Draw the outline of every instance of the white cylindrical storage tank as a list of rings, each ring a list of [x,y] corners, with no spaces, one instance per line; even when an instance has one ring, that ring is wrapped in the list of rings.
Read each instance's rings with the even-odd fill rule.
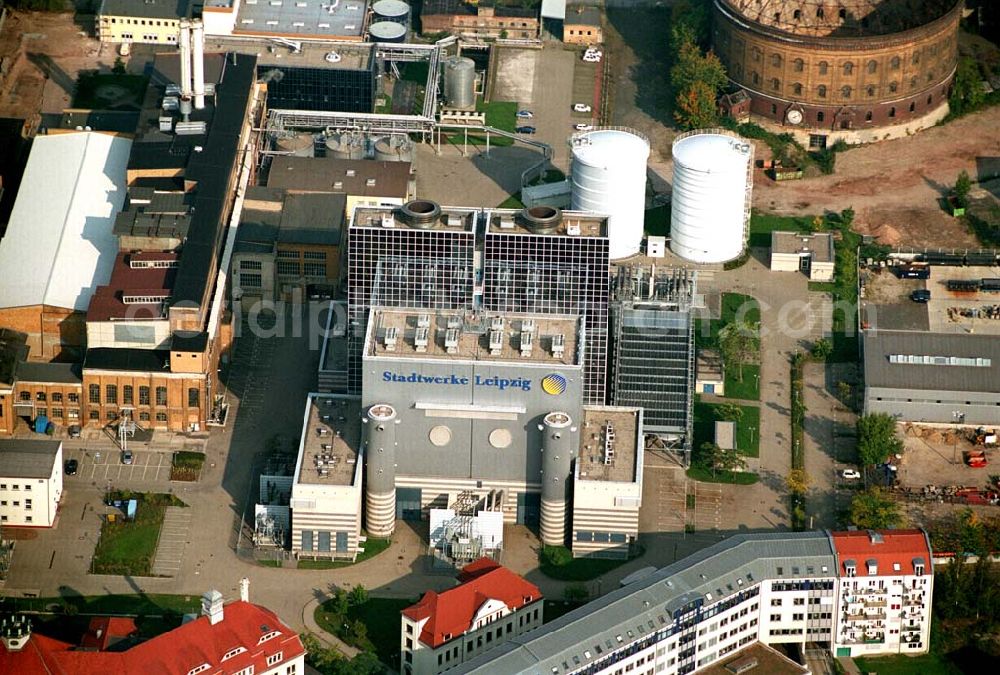
[[[275,143],[275,148],[277,151],[289,153],[293,156],[300,157],[314,157],[314,139],[312,135],[308,133],[301,133],[293,136],[278,138]]]
[[[569,139],[572,151],[571,176],[571,209],[607,214],[610,257],[615,260],[640,252],[644,228],[646,173],[646,164],[650,151],[649,141],[634,129],[603,129],[575,134]]]
[[[365,147],[364,138],[357,134],[346,133],[344,134],[334,134],[327,137],[325,142],[326,150],[326,156],[341,159],[345,159],[360,160],[365,158]]]
[[[706,263],[722,263],[738,258],[745,251],[751,183],[750,172],[754,149],[750,142],[724,130],[693,131],[678,137],[673,144],[673,179],[671,221],[671,249],[673,253],[691,262]]]
[[[407,31],[406,26],[392,21],[378,21],[370,25],[369,32],[371,41],[385,43],[401,43],[405,42]]]
[[[374,145],[374,159],[379,161],[412,162],[413,154],[413,145],[409,138],[404,135],[390,135],[376,139]]]
[[[401,0],[378,0],[372,5],[373,13],[373,22],[384,21],[388,21],[398,23],[407,26],[409,22],[410,6]]]
[[[476,105],[475,83],[476,77],[475,62],[471,59],[465,57],[453,56],[444,60],[444,94],[449,108],[472,108]]]

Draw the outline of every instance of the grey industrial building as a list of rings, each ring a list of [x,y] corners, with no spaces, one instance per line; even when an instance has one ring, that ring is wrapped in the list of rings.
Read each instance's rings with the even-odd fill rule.
[[[592,214],[539,207],[523,210],[444,207],[426,200],[416,200],[400,207],[356,208],[350,227],[348,241],[348,297],[349,391],[359,393],[362,384],[360,359],[369,311],[372,307],[406,307],[433,310],[465,310],[582,316],[584,328],[583,395],[585,404],[604,404],[608,339],[609,258],[606,217]]]
[[[964,253],[892,253],[887,267],[863,269],[860,277],[863,291],[861,312],[865,387],[864,406],[865,413],[887,413],[902,421],[943,424],[1000,425],[1000,307],[997,297],[1000,281],[996,277],[997,252],[981,251]]]
[[[612,353],[610,363],[610,401],[616,405],[643,407],[645,429],[658,435],[685,458],[689,457],[692,432],[692,415],[694,380],[694,326],[692,311],[696,290],[696,272],[680,269],[647,269],[640,266],[620,266],[614,280],[611,307]]]

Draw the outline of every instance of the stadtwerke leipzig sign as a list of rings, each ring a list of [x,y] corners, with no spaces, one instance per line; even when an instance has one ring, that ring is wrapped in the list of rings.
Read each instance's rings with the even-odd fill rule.
[[[508,389],[519,389],[525,392],[531,391],[533,380],[526,378],[516,378],[510,379],[497,376],[485,377],[477,374],[472,377],[453,375],[424,375],[416,372],[406,373],[399,373],[387,370],[382,372],[382,381],[388,382],[406,383],[428,385],[457,386],[472,386],[494,388],[502,391]],[[549,395],[559,395],[565,392],[567,385],[567,381],[565,377],[557,373],[552,373],[541,378],[540,383],[542,390]]]

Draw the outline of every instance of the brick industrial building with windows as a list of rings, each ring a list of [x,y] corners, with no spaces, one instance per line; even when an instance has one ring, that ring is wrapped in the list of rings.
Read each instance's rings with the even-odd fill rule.
[[[675,675],[699,672],[740,672],[738,664],[746,659],[747,650],[759,644],[804,646],[813,642],[837,656],[865,656],[926,653],[929,647],[933,576],[931,551],[927,534],[920,530],[776,533],[734,536],[611,592],[531,632],[513,638],[493,650],[454,669],[458,673],[551,674],[614,674],[629,671]]]
[[[837,138],[869,142],[891,135],[900,136],[934,125],[948,113],[947,101],[958,58],[958,26],[963,6],[962,0],[838,0],[832,3],[819,0],[713,0],[715,9],[713,43],[733,85],[749,92],[753,116],[779,125],[815,146]]]

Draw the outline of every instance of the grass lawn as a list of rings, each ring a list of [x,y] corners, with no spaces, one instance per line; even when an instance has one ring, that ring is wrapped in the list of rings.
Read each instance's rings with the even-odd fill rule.
[[[857,305],[857,251],[862,237],[854,232],[846,231],[840,239],[835,240],[835,260],[834,281],[830,283],[809,283],[809,290],[827,292],[831,294],[834,302],[833,325],[833,352],[827,360],[833,362],[855,362],[859,360],[858,330],[856,313],[853,308]]]
[[[365,603],[348,607],[346,619],[350,622],[358,621],[365,626],[365,639],[359,640],[343,626],[344,621],[336,611],[334,601],[329,600],[316,608],[315,617],[317,624],[326,631],[339,637],[349,644],[363,650],[373,651],[384,664],[393,664],[399,657],[400,611],[414,603],[416,599],[369,598]]]
[[[299,560],[297,567],[299,569],[335,569],[355,565],[371,558],[388,549],[391,544],[391,540],[385,539],[378,539],[369,537],[364,544],[364,551],[358,555],[354,562],[323,560]]]
[[[877,673],[877,675],[912,675],[918,673],[922,675],[960,675],[963,671],[959,668],[946,657],[935,653],[912,657],[903,655],[875,658],[855,658],[855,662],[863,673]]]
[[[571,552],[564,547],[558,547],[546,546],[540,558],[540,572],[553,579],[563,581],[588,581],[596,578],[628,562],[624,559],[573,558]]]
[[[205,460],[204,452],[178,451],[173,454],[170,479],[182,481],[196,481],[199,476]]]
[[[747,364],[737,369],[729,369],[725,371],[725,397],[744,400],[759,400],[760,396],[759,386],[760,366],[756,364]],[[739,377],[742,373],[742,381]]]
[[[91,563],[91,573],[142,576],[149,577],[166,506],[184,506],[182,502],[172,495],[119,493],[114,495],[115,499],[138,498],[135,521],[117,520],[113,522],[106,520],[102,523],[101,534]]]
[[[73,108],[96,109],[129,109],[140,110],[148,82],[148,78],[138,75],[88,72],[79,75],[72,103]]]
[[[756,473],[748,472],[743,472],[717,471],[713,474],[711,470],[703,467],[693,466],[686,471],[688,477],[696,481],[705,482],[744,485],[750,485],[759,481],[759,477]]]
[[[771,247],[771,232],[776,231],[810,232],[814,229],[812,216],[793,217],[768,214],[752,211],[749,229],[749,246],[754,247]]]
[[[717,348],[719,331],[726,325],[740,319],[747,323],[760,323],[760,310],[759,305],[755,299],[748,295],[736,293],[723,293],[721,298],[720,319],[701,319],[696,323],[695,332],[696,343],[699,348]]]
[[[755,406],[739,406],[743,413],[741,420],[737,424],[737,449],[744,455],[750,457],[759,457],[760,409]],[[705,443],[714,442],[714,423],[719,419],[714,412],[717,406],[700,400],[696,399],[693,412],[693,446],[696,452]]]
[[[62,613],[89,614],[154,615],[175,614],[179,615],[200,611],[200,596],[187,595],[143,594],[53,597],[41,598],[16,598],[10,597],[0,598],[0,611],[50,611],[54,605],[60,606]],[[64,608],[70,608],[68,612]]]

